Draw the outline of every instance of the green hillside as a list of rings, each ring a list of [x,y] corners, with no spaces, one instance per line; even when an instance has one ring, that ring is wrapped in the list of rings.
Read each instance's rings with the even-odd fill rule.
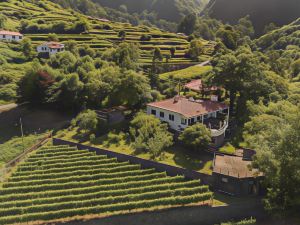
[[[48,146],[40,149],[35,152],[23,163],[19,165],[17,169],[0,190],[0,224],[14,224],[19,223],[63,220],[68,221],[76,219],[94,218],[135,211],[148,210],[160,208],[168,208],[180,205],[199,204],[208,204],[212,196],[207,186],[201,186],[197,180],[187,181],[183,176],[170,177],[164,172],[157,172],[153,169],[141,169],[140,165],[135,165],[128,162],[118,162],[116,158],[109,158],[104,155],[97,155],[86,150],[78,150],[74,147],[62,146]]]
[[[235,0],[211,0],[207,6],[205,10],[211,17],[217,19],[234,24],[236,24],[239,19],[248,15],[249,15],[254,25],[257,34],[263,33],[265,26],[271,23],[275,23],[278,27],[290,23],[294,20],[300,17],[300,0]]]
[[[260,48],[265,49],[276,49],[276,50],[280,49],[284,49],[288,46],[291,45],[300,46],[300,18],[290,24],[274,30],[262,36],[256,40],[256,43]]]
[[[189,46],[189,42],[183,37],[154,28],[150,28],[145,26],[135,26],[125,23],[107,22],[99,21],[97,18],[84,16],[71,10],[67,10],[50,1],[34,2],[12,0],[8,2],[0,2],[0,10],[4,15],[8,17],[7,28],[14,29],[18,29],[21,25],[21,31],[28,37],[32,39],[33,44],[37,45],[48,40],[48,33],[58,33],[58,37],[59,41],[75,40],[80,45],[86,45],[96,50],[102,51],[121,42],[127,42],[139,44],[141,51],[141,63],[150,63],[152,59],[152,51],[156,46],[161,49],[163,54],[169,54],[171,48],[176,48],[175,56],[168,63],[189,63],[192,61],[185,57],[185,53]],[[119,37],[119,31],[124,31],[126,34],[125,40]],[[73,29],[69,28],[74,26],[79,25]],[[147,37],[146,39],[141,38],[143,35]],[[81,28],[85,25],[88,29]]]
[[[198,14],[202,10],[208,1],[206,0],[162,0],[158,1],[154,0],[142,0],[138,1],[132,0],[116,0],[112,1],[106,0],[93,0],[94,2],[99,3],[103,6],[112,8],[116,9],[120,9],[120,5],[125,5],[129,13],[141,13],[146,10],[153,13],[157,15],[158,19],[163,19],[174,22],[178,22],[182,17],[182,16],[187,15],[193,12]]]

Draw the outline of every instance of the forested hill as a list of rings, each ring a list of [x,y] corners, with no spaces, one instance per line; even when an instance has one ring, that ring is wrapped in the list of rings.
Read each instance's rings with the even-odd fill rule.
[[[208,0],[138,0],[140,1],[132,0],[93,0],[94,2],[99,3],[103,6],[109,7],[111,8],[118,9],[126,7],[129,13],[136,13],[140,14],[144,11],[152,12],[157,15],[159,19],[163,19],[174,22],[178,22],[182,17],[184,15],[190,14],[192,12],[200,12],[205,6]]]
[[[105,17],[113,21],[128,22],[134,25],[139,25],[156,26],[163,29],[175,32],[177,29],[177,24],[183,17],[192,13],[196,13],[199,14],[205,7],[209,0],[138,0],[140,1],[132,0],[63,0],[50,0],[66,8],[71,8],[87,15]]]
[[[275,29],[255,40],[255,42],[257,46],[264,50],[265,49],[273,50],[286,49],[286,47],[290,46],[291,45],[300,46],[300,38],[299,40],[300,34],[300,18],[298,18],[298,19],[290,24],[284,26],[280,28]]]
[[[288,24],[300,17],[300,0],[211,0],[207,6],[205,12],[209,14],[213,18],[217,19],[234,24],[241,18],[247,16],[245,15],[250,15],[250,19],[251,19],[255,28],[257,34],[261,34],[264,30],[265,26],[271,23],[274,23],[278,26],[280,26]]]

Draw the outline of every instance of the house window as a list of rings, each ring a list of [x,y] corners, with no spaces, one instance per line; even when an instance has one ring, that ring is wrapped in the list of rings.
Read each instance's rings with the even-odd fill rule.
[[[164,112],[160,112],[160,117],[163,118],[164,118]]]
[[[195,119],[193,118],[191,118],[191,124],[195,123]]]
[[[3,38],[6,38],[6,35],[3,35]]]
[[[181,119],[181,123],[182,125],[186,125],[187,121],[186,119],[182,118]]]
[[[174,115],[173,114],[169,114],[169,119],[170,121],[174,121]]]
[[[156,116],[156,110],[151,110],[151,114]]]
[[[201,116],[198,116],[197,119],[197,121],[201,121]]]

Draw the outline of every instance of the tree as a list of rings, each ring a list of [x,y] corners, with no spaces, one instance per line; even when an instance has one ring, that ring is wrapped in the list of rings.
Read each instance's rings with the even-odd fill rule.
[[[300,73],[300,59],[299,59],[295,61],[294,61],[291,66],[291,72],[292,72],[291,76],[292,78],[297,77]]]
[[[78,47],[77,42],[73,40],[68,40],[70,41],[65,42],[65,48],[68,52],[69,51],[75,55],[79,54],[78,53]]]
[[[189,57],[194,60],[198,60],[198,58],[202,53],[203,55],[204,50],[203,45],[201,40],[195,39],[191,41],[190,46],[188,52]]]
[[[56,71],[49,67],[40,65],[37,61],[34,61],[31,68],[27,71],[26,72],[25,76],[21,79],[18,86],[19,86],[19,95],[22,100],[23,101],[27,101],[35,103],[45,103],[46,101],[48,89],[55,83],[55,80],[58,75],[57,71]]]
[[[135,44],[131,43],[121,43],[118,47],[114,53],[113,58],[113,59],[121,68],[130,69],[136,70],[138,66],[138,61],[140,57],[139,46]]]
[[[48,35],[48,41],[58,42],[59,40],[57,34],[53,33],[49,34]]]
[[[125,40],[126,36],[126,32],[124,30],[120,30],[122,31],[119,31],[118,36],[121,40]]]
[[[176,47],[172,47],[170,50],[171,57],[173,58],[175,55],[176,51]]]
[[[216,36],[221,39],[221,40],[227,48],[232,50],[236,50],[238,46],[238,42],[239,36],[238,32],[236,32],[232,26],[227,25],[224,27],[222,27],[217,31]]]
[[[211,142],[211,131],[204,125],[200,123],[195,124],[195,125],[188,127],[180,134],[179,139],[181,141],[188,147],[189,147],[195,150],[203,150],[208,148],[208,147]]]
[[[63,76],[63,79],[58,82],[57,82],[50,87],[48,91],[48,95],[47,102],[50,103],[56,103],[60,105],[62,107],[68,109],[72,109],[74,110],[80,108],[82,105],[84,96],[80,95],[84,87],[84,83],[80,80],[78,74],[74,73]]]
[[[74,32],[79,33],[88,32],[89,30],[89,24],[87,20],[82,18],[81,18],[74,24],[73,28]]]
[[[264,33],[266,34],[278,28],[275,23],[269,23],[271,24],[267,24],[264,29]]]
[[[73,127],[74,126],[78,126],[80,130],[84,131],[86,133],[91,133],[95,131],[97,127],[98,123],[98,120],[96,112],[91,110],[86,110],[78,115],[72,122]]]
[[[177,32],[186,33],[184,34],[189,35],[193,33],[195,28],[197,18],[195,14],[191,14],[186,16],[185,16],[178,26],[177,30],[179,31]]]
[[[160,48],[156,47],[153,52],[153,62],[156,62],[158,59],[158,61],[162,61],[163,60],[163,56],[161,52]]]
[[[130,70],[128,71],[123,71],[120,76],[120,83],[116,84],[113,91],[112,95],[110,97],[110,101],[113,105],[117,105],[124,104],[128,106],[133,109],[135,109],[139,107],[152,100],[151,92],[151,88],[149,84],[149,79],[148,81],[147,77],[140,73],[135,72],[135,71]]]
[[[137,151],[145,152],[149,152],[152,158],[156,158],[160,156],[165,148],[170,147],[173,143],[173,138],[172,134],[168,132],[167,124],[162,124],[159,119],[152,115],[148,115],[144,113],[138,113],[135,117],[130,124],[130,133],[133,140],[134,141],[133,146]]]
[[[255,32],[253,25],[250,19],[250,16],[249,15],[243,18],[239,19],[237,26],[236,24],[236,29],[240,32],[242,36],[248,36],[252,38],[254,36]]]
[[[28,38],[24,38],[21,43],[21,50],[23,53],[26,59],[28,60],[32,59],[35,55],[36,54],[33,48],[33,46],[30,39]]]
[[[235,52],[229,52],[224,55],[217,55],[212,61],[212,65],[214,66],[213,71],[212,83],[218,86],[222,86],[225,88],[230,100],[230,109],[232,113],[235,105],[238,121],[242,122],[242,120],[247,119],[246,104],[248,100],[252,100],[257,104],[262,97],[267,103],[271,94],[277,92],[284,97],[287,93],[287,83],[277,74],[268,72],[264,64],[260,62],[260,58],[247,47],[241,47]]]
[[[254,158],[253,167],[259,169],[265,175],[264,184],[267,189],[267,194],[265,197],[264,201],[266,209],[274,213],[284,215],[289,210],[293,209],[297,203],[296,199],[300,198],[300,192],[299,188],[300,184],[300,175],[299,177],[300,167],[299,161],[300,159],[300,110],[299,106],[294,105],[286,101],[282,101],[277,103],[272,103],[267,106],[260,105],[259,107],[254,107],[253,115],[248,123],[245,124],[244,137],[250,148],[256,149],[257,153]]]
[[[7,21],[7,17],[5,15],[1,14],[0,15],[0,29],[4,29],[5,27],[5,25]]]

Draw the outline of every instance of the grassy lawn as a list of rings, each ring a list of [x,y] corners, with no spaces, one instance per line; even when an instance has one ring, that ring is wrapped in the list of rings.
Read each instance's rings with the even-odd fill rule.
[[[162,74],[160,74],[160,79],[165,80],[166,80],[172,77],[177,79],[188,80],[199,78],[204,74],[210,71],[211,71],[212,67],[210,66],[201,66],[195,65],[197,66],[192,66],[185,69],[174,71]]]
[[[176,145],[164,150],[164,155],[159,159],[155,159],[158,161],[170,165],[188,169],[193,170],[207,174],[212,174],[212,165],[213,155],[209,153],[205,152],[196,152]],[[110,150],[116,152],[125,154],[132,155],[145,159],[152,159],[148,153],[143,153],[137,152],[132,148],[128,139],[125,134],[120,134],[114,135],[111,133],[97,138],[92,142],[88,140],[82,140],[78,135],[77,129],[73,129],[71,130],[65,130],[57,134],[57,136],[66,140],[77,142],[81,142],[83,144],[93,146]]]
[[[0,169],[1,167],[1,166],[13,159],[23,152],[23,150],[29,148],[39,141],[38,140],[44,136],[44,134],[39,134],[41,135],[33,135],[25,136],[23,141],[21,137],[17,137],[13,138],[9,141],[4,143],[5,144],[0,144]]]
[[[234,154],[236,150],[236,148],[232,145],[230,143],[226,143],[224,146],[219,149],[219,152],[227,154]]]

